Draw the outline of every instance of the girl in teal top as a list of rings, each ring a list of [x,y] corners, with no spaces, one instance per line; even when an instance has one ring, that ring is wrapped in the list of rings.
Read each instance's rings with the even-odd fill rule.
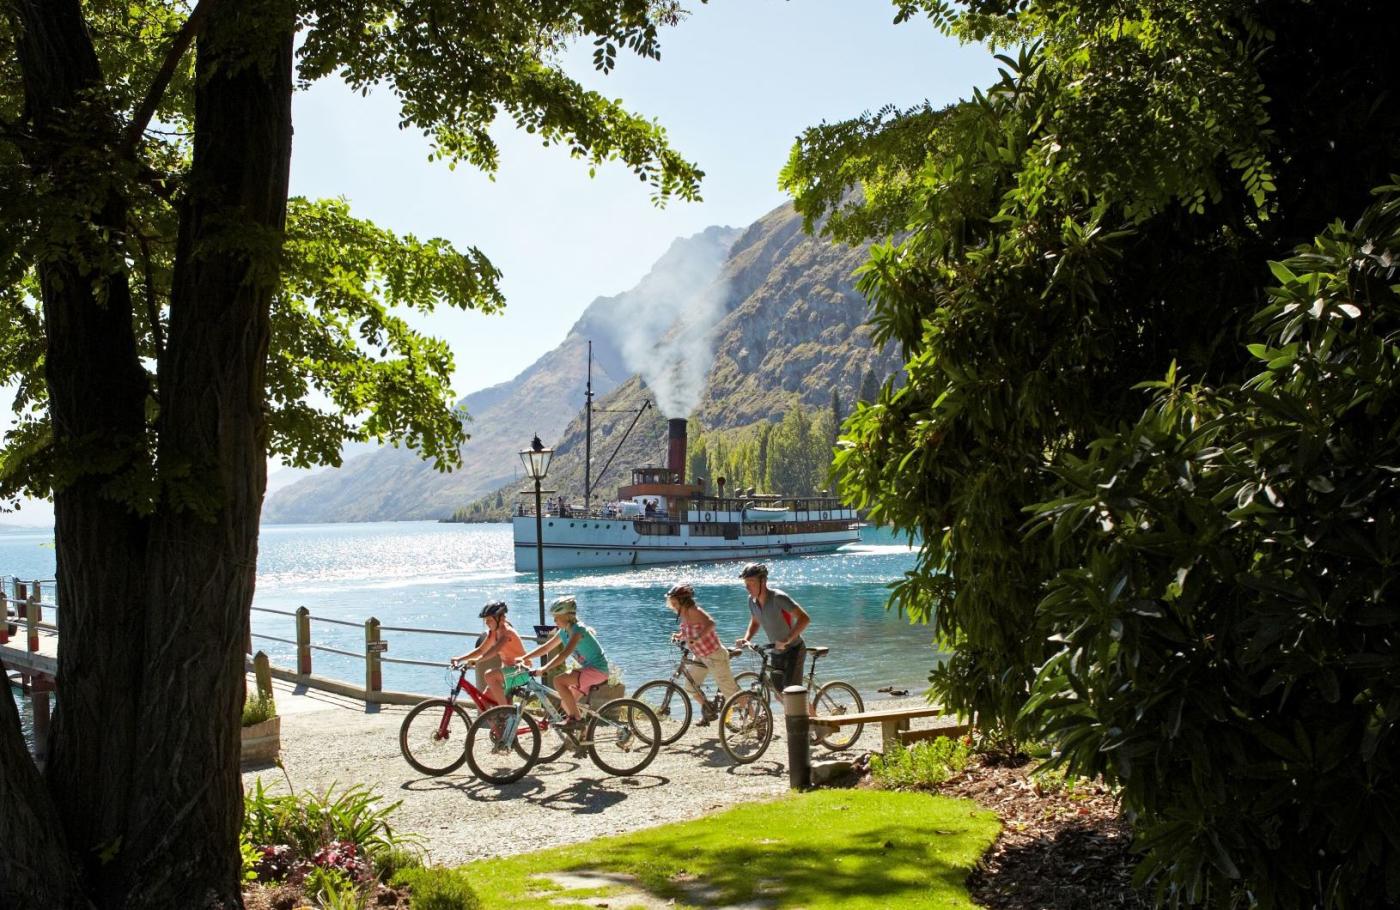
[[[549,652],[558,651],[539,671],[543,674],[562,665],[572,654],[579,665],[577,669],[558,675],[553,684],[570,724],[580,720],[578,697],[586,695],[593,687],[607,682],[609,678],[609,663],[592,629],[579,623],[577,619],[577,604],[571,595],[557,600],[550,610],[558,627],[557,633],[520,660],[525,661]]]

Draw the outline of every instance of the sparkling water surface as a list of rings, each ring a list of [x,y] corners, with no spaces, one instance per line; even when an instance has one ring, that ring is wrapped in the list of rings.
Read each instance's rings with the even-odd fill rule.
[[[441,662],[470,648],[481,625],[476,613],[487,600],[506,600],[517,628],[526,633],[538,619],[537,582],[533,572],[515,572],[509,524],[383,523],[263,526],[261,533],[255,607],[291,613],[304,604],[313,616],[313,643],[363,655],[365,619],[376,617],[385,628],[386,658]],[[920,693],[937,658],[929,629],[885,610],[888,585],[913,566],[915,555],[904,540],[883,529],[866,528],[859,541],[833,553],[770,560],[771,584],[792,596],[813,618],[805,640],[832,649],[818,664],[820,679],[844,678],[870,698],[887,685]],[[545,603],[566,592],[577,596],[581,620],[594,628],[611,661],[620,667],[627,687],[672,672],[678,652],[666,643],[676,621],[664,603],[664,591],[678,581],[694,584],[698,602],[717,619],[722,640],[732,641],[745,631],[748,601],[734,561],[631,568],[558,570],[545,573]],[[0,575],[51,579],[55,567],[51,532],[0,530]],[[294,618],[254,610],[254,649],[265,650],[276,666],[295,667]],[[384,663],[383,687],[393,690],[436,694],[445,688],[443,668]],[[313,672],[363,684],[363,658],[314,650]],[[395,631],[395,626],[447,630],[470,634],[424,634]],[[751,656],[735,660],[736,671],[751,667]]]

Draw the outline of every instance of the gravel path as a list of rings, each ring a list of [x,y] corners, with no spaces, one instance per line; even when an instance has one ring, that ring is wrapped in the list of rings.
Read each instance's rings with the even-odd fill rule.
[[[370,785],[389,800],[403,801],[394,818],[401,830],[419,834],[432,862],[448,864],[572,843],[696,817],[737,803],[769,799],[787,793],[786,742],[780,728],[764,757],[748,766],[733,766],[710,728],[692,728],[675,745],[664,747],[653,763],[639,776],[618,779],[599,770],[588,758],[576,759],[566,755],[552,764],[537,766],[519,782],[501,787],[480,783],[466,768],[445,777],[424,777],[407,765],[398,748],[398,729],[408,709],[391,706],[367,709],[363,703],[315,691],[298,691],[278,681],[276,698],[281,719],[282,756],[286,771],[298,791],[356,784]],[[259,777],[271,792],[287,792],[287,783],[278,767],[264,767],[243,773],[245,790]],[[835,756],[849,759],[879,746],[880,732],[868,726],[853,748]],[[913,698],[879,702],[878,708],[920,703]]]

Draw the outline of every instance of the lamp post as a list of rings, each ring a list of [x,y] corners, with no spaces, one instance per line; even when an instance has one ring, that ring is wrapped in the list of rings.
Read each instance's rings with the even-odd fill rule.
[[[519,452],[527,476],[533,480],[534,485],[536,512],[536,536],[539,613],[539,624],[544,627],[545,623],[543,540],[542,541],[542,503],[541,482],[546,476],[552,455],[552,449],[545,448],[536,433],[528,449]]]

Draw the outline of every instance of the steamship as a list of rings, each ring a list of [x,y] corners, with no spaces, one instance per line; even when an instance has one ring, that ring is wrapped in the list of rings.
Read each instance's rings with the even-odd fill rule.
[[[856,512],[830,497],[790,497],[746,491],[725,491],[723,478],[711,494],[704,481],[686,483],[686,419],[668,420],[667,466],[633,468],[630,483],[619,487],[616,500],[599,509],[574,510],[559,500],[548,503],[537,519],[533,509],[523,503],[513,518],[515,569],[534,572],[541,549],[545,569],[604,567],[723,560],[745,560],[826,552],[859,539]],[[536,524],[542,530],[543,548],[536,549]]]

